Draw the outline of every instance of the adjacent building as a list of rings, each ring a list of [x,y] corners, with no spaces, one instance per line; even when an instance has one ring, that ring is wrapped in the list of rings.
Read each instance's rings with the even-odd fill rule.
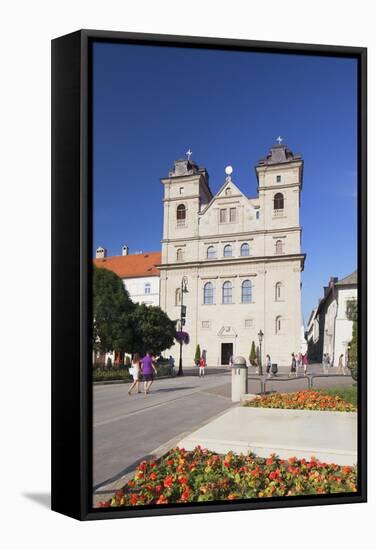
[[[122,251],[122,255],[116,256],[107,256],[107,250],[102,247],[98,247],[96,251],[96,258],[93,264],[100,268],[105,268],[115,273],[122,279],[124,286],[128,292],[131,299],[136,303],[159,306],[159,271],[156,266],[161,262],[161,252],[155,252],[129,254],[128,246],[123,246]]]
[[[182,300],[187,307],[185,330],[190,334],[190,344],[183,346],[183,365],[193,365],[196,344],[206,351],[207,365],[227,364],[231,355],[249,356],[252,342],[259,343],[258,334],[263,333],[262,350],[263,362],[267,353],[271,355],[272,361],[282,365],[289,365],[291,353],[304,350],[305,343],[302,338],[301,291],[301,272],[304,268],[305,255],[301,251],[300,198],[303,182],[303,161],[300,156],[292,153],[287,146],[280,143],[273,146],[268,154],[256,164],[257,196],[251,199],[232,178],[232,168],[227,166],[225,180],[216,195],[210,190],[208,172],[189,158],[175,161],[173,170],[161,181],[164,187],[162,257],[158,268],[160,272],[160,305],[172,319],[179,319]],[[187,279],[187,293],[181,294],[182,277]],[[178,346],[171,349],[177,360]]]
[[[346,359],[347,355],[348,346],[352,338],[352,329],[353,321],[348,319],[347,312],[349,302],[357,301],[357,270],[339,281],[337,277],[331,277],[328,284],[324,289],[324,296],[319,301],[318,305],[312,312],[308,322],[306,335],[307,337],[309,358],[311,362],[321,362],[324,353],[329,354],[332,364],[337,365],[341,353]]]

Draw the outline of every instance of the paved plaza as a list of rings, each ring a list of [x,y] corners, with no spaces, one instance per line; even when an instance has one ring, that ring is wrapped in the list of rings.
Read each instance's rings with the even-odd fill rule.
[[[139,462],[154,455],[160,456],[187,436],[234,406],[231,400],[231,373],[226,367],[216,368],[208,367],[204,378],[197,377],[197,368],[185,368],[185,376],[156,380],[152,386],[150,395],[138,394],[128,396],[128,384],[120,383],[94,386],[94,489],[99,497],[107,492],[108,488],[115,486],[120,478],[124,479],[130,476]],[[306,379],[293,379],[287,382],[281,380],[288,375],[288,368],[280,369],[278,377],[267,382],[267,391],[295,391],[308,388]],[[354,383],[351,378],[328,378],[315,378],[314,388],[343,385],[350,385]],[[248,385],[248,393],[257,393],[261,390],[259,381],[250,379]],[[311,373],[322,374],[322,365],[314,365],[309,367]],[[257,377],[255,369],[249,367],[249,377]]]

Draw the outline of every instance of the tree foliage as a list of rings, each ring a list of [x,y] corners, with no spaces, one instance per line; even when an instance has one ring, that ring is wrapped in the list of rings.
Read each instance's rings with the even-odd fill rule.
[[[132,349],[133,341],[133,329],[131,321],[131,315],[135,308],[135,304],[130,299],[121,279],[114,273],[106,269],[94,267],[93,278],[93,348],[102,352],[119,351],[124,352]]]
[[[354,380],[357,380],[358,376],[358,309],[356,300],[350,300],[347,302],[347,306],[346,310],[347,318],[353,322],[352,329],[352,339],[350,342],[348,352],[348,366],[351,372],[351,374]]]
[[[164,350],[168,349],[174,345],[174,339],[176,332],[176,322],[171,320],[163,310],[158,306],[147,306],[144,304],[137,304],[131,316],[131,320],[133,328],[133,346],[132,351],[145,355],[149,351],[156,355],[160,354]]]

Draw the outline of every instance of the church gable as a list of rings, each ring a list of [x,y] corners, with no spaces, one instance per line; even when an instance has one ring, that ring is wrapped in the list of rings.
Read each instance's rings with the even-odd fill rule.
[[[250,231],[255,229],[254,225],[256,218],[256,210],[254,206],[233,181],[230,176],[227,176],[225,182],[206,207],[199,213],[200,221],[200,233],[203,237],[211,234],[224,233],[231,233],[241,231]]]

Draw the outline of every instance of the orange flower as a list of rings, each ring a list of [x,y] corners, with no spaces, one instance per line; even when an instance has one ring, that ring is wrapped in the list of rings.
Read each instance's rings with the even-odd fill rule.
[[[153,480],[157,479],[155,478],[157,477],[155,472],[152,472],[149,477],[149,479]]]
[[[168,503],[168,499],[163,495],[161,495],[156,503],[157,504],[164,504]]]
[[[227,500],[234,500],[238,498],[237,494],[233,493],[230,493],[227,498],[229,499]]]

